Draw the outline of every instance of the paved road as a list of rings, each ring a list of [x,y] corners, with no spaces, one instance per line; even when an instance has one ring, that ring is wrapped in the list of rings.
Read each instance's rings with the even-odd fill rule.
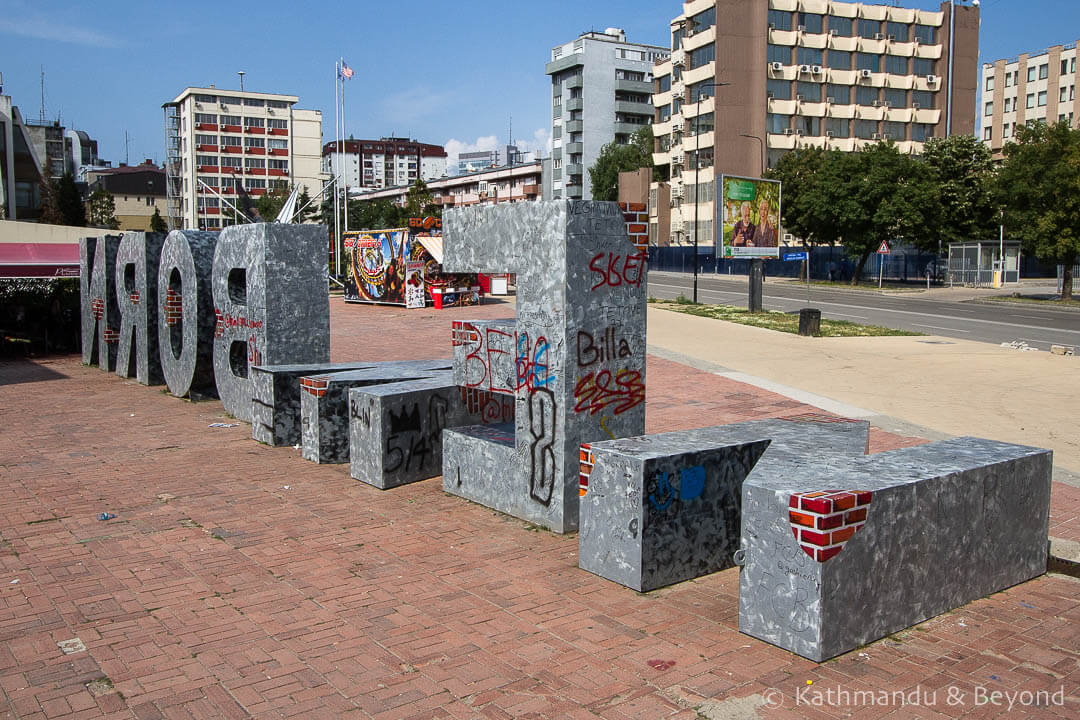
[[[1080,351],[1080,312],[1064,309],[1050,309],[1019,305],[965,301],[914,294],[881,294],[864,291],[820,289],[811,287],[810,306],[821,309],[823,317],[921,332],[927,334],[994,343],[1021,341],[1042,350],[1048,350],[1051,344],[1074,346]],[[747,280],[745,276],[721,276],[707,274],[699,276],[698,299],[702,302],[746,307],[747,302]],[[807,293],[804,285],[785,281],[766,280],[763,292],[763,303],[767,310],[794,311],[807,306]],[[650,296],[670,300],[682,294],[688,297],[692,294],[692,275],[669,272],[650,272],[648,285]]]

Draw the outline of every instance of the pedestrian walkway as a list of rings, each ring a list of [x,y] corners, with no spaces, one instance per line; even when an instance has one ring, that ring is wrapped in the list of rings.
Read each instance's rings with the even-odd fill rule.
[[[642,595],[577,569],[577,536],[558,536],[442,492],[438,478],[384,492],[351,480],[345,466],[314,465],[301,459],[299,449],[259,446],[246,425],[231,426],[218,401],[192,403],[82,365],[77,357],[0,364],[0,718],[113,717],[599,718],[864,717],[993,717],[1006,713],[1008,692],[1018,717],[1075,717],[1080,709],[1080,581],[1060,575],[1044,575],[819,666],[738,633],[738,570],[733,569]],[[719,323],[698,327],[650,309],[650,346],[667,355],[648,357],[647,430],[653,432],[820,410],[810,404],[713,372],[718,367],[794,389],[820,366],[793,373],[795,344],[776,372],[755,354],[781,345],[748,350],[742,327]],[[451,320],[512,315],[509,302],[442,311],[352,306],[333,300],[332,360],[447,357]],[[1076,528],[1080,499],[1068,485],[1055,484],[1051,519],[1057,528]],[[871,354],[870,347],[802,345],[831,359],[838,370]],[[877,428],[871,434],[872,452],[923,442],[917,435]],[[817,394],[885,415],[874,403],[818,388]],[[680,330],[700,334],[697,344],[669,340]],[[983,434],[976,406],[966,432]],[[884,355],[904,357],[905,349],[887,346]]]

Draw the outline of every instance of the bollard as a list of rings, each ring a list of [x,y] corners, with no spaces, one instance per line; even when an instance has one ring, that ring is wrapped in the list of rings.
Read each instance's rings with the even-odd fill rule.
[[[753,258],[750,262],[748,308],[751,313],[762,311],[762,285],[764,277],[764,271],[763,260],[760,258]]]
[[[798,334],[801,336],[820,336],[821,311],[819,309],[807,308],[801,308],[799,315],[799,327]]]

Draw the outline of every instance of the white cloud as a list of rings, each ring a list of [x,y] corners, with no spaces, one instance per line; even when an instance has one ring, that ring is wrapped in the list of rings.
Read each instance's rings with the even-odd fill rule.
[[[531,139],[525,139],[517,138],[516,143],[519,149],[524,152],[532,152],[535,158],[546,157],[550,156],[552,148],[552,141],[549,128],[542,128],[535,130]]]
[[[452,169],[456,170],[458,160],[458,156],[462,153],[482,151],[495,150],[499,145],[497,136],[493,135],[479,137],[475,142],[467,142],[451,138],[444,143],[444,147],[448,155],[447,162],[448,172]]]
[[[19,18],[0,18],[0,33],[13,34],[37,39],[64,42],[102,48],[112,48],[119,47],[121,43],[116,39],[88,29],[56,22],[54,18],[48,19],[38,16]]]

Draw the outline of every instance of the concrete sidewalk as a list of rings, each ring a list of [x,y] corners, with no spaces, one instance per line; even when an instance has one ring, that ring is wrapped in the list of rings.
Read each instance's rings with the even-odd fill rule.
[[[737,568],[646,594],[634,593],[576,568],[577,537],[554,535],[442,492],[438,478],[384,492],[350,480],[346,467],[308,464],[293,448],[271,448],[252,442],[248,426],[209,428],[226,419],[219,401],[191,403],[80,364],[77,356],[0,364],[0,718],[176,717],[537,718],[892,718],[998,717],[1014,712],[1017,717],[1076,717],[1080,708],[1080,581],[1054,573],[983,599],[820,666],[737,632]],[[797,359],[826,352],[840,378],[876,350],[800,339],[765,340],[736,326],[651,309],[649,343],[660,353],[687,358],[704,370],[653,355],[648,360],[647,430],[651,432],[816,411],[814,405],[709,371],[721,366],[757,383],[774,382],[859,408],[878,409],[861,395],[845,397],[834,386],[804,384]],[[350,306],[332,301],[332,360],[446,357],[452,320],[512,315],[510,303],[443,311]],[[1075,488],[1055,483],[1051,531],[1062,536],[1076,530],[1080,505]],[[874,452],[924,441],[914,433],[872,430]],[[676,330],[701,336],[688,343]]]

